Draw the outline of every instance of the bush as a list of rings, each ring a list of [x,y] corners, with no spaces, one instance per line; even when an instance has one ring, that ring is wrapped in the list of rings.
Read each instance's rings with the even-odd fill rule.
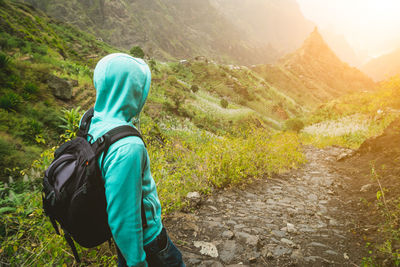
[[[36,84],[29,82],[27,83],[26,83],[23,89],[24,92],[30,94],[35,94],[39,92],[39,88]]]
[[[285,130],[290,131],[299,132],[304,128],[304,124],[302,120],[298,118],[291,118],[293,119],[286,120],[285,123]]]
[[[65,124],[58,126],[61,128],[65,129],[65,133],[60,137],[64,138],[67,141],[73,138],[77,135],[79,128],[79,122],[82,115],[80,111],[80,106],[75,109],[68,110],[64,109],[62,110],[63,114],[63,116],[58,118]]]
[[[228,102],[226,99],[221,99],[220,103],[223,108],[227,108],[229,103]]]
[[[16,135],[20,137],[25,141],[28,141],[34,144],[36,141],[35,139],[36,135],[42,134],[43,130],[43,124],[39,121],[32,118],[23,118],[20,122],[18,126],[16,128]]]
[[[141,47],[139,46],[135,46],[130,49],[130,53],[133,57],[140,58],[144,58],[145,54]]]
[[[10,111],[14,111],[17,110],[22,100],[21,96],[11,91],[9,91],[4,94],[4,95],[0,97],[0,108]]]
[[[156,60],[152,59],[150,59],[148,63],[151,70],[155,72],[156,73],[160,72],[159,71],[157,67],[157,63]]]
[[[168,76],[168,77],[166,81],[166,83],[172,86],[174,86],[178,84],[178,81],[176,77],[172,75]]]
[[[182,91],[172,87],[173,88],[168,88],[166,91],[167,96],[173,101],[173,106],[168,108],[172,109],[172,111],[179,112],[180,107],[183,105],[186,99],[186,95]]]
[[[42,56],[47,55],[47,46],[41,45],[33,45],[31,49],[33,53],[36,53]]]
[[[195,92],[199,91],[199,86],[197,85],[193,85],[191,86],[191,90],[193,93],[197,93]]]
[[[0,52],[0,69],[4,69],[8,66],[10,62],[10,58],[5,54]]]

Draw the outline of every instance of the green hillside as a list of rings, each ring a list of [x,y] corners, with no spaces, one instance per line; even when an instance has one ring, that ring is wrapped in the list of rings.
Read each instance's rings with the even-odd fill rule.
[[[116,50],[105,44],[99,42],[93,37],[77,30],[73,27],[50,19],[42,13],[23,4],[2,1],[0,12],[0,117],[1,124],[0,135],[1,150],[0,157],[0,176],[4,178],[16,175],[20,170],[29,166],[33,160],[39,156],[41,152],[46,146],[55,144],[54,142],[63,131],[59,126],[62,122],[60,109],[71,106],[72,101],[67,99],[77,91],[91,88],[91,77],[96,58]],[[52,87],[61,86],[62,91],[56,93]],[[55,93],[59,95],[59,98],[55,97]],[[48,143],[44,144],[45,139]]]
[[[94,34],[109,43],[120,48],[128,49],[135,45],[142,46],[147,54],[159,60],[166,60],[187,59],[199,55],[208,57],[221,62],[228,62],[247,65],[273,62],[284,54],[297,48],[312,29],[312,23],[306,20],[301,13],[297,4],[293,1],[281,1],[277,2],[273,0],[263,1],[258,0],[234,1],[163,0],[123,0],[111,1],[97,0],[71,1],[51,0],[25,0],[53,17],[76,26],[82,30]]]
[[[91,79],[93,69],[96,63],[102,56],[118,50],[97,39],[92,35],[82,32],[71,26],[48,17],[42,12],[28,5],[3,0],[0,15],[1,70],[0,75],[0,117],[1,121],[0,140],[3,148],[0,154],[2,165],[0,176],[4,180],[11,176],[19,175],[20,171],[28,166],[47,147],[55,145],[59,142],[59,135],[63,133],[62,110],[80,106],[82,111],[93,105],[95,100],[95,92]],[[158,127],[173,122],[183,127],[189,126],[216,134],[234,133],[238,130],[253,125],[267,129],[280,129],[282,121],[300,114],[303,108],[290,98],[268,83],[248,68],[230,65],[219,65],[202,57],[183,63],[165,63],[149,60],[153,75],[151,91],[143,116],[145,121],[152,121]]]

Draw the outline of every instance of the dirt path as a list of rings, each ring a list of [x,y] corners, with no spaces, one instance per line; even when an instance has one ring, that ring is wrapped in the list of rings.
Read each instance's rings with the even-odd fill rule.
[[[183,253],[187,266],[357,266],[365,254],[362,240],[354,231],[357,227],[357,205],[351,197],[346,198],[346,189],[349,178],[335,171],[336,158],[346,151],[339,148],[331,148],[323,150],[307,147],[305,151],[308,162],[302,169],[268,179],[257,181],[243,189],[236,189],[217,192],[201,203],[200,207],[192,213],[175,213],[164,222],[172,238]]]

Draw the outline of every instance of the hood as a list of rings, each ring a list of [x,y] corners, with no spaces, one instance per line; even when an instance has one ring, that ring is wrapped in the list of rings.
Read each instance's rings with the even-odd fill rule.
[[[105,121],[109,121],[118,122],[116,121],[130,122],[132,118],[138,115],[142,109],[148,96],[151,80],[151,73],[149,68],[145,62],[141,59],[135,58],[126,54],[119,53],[115,53],[102,58],[97,64],[95,69],[93,78],[96,91],[96,102],[94,108],[94,119]]]

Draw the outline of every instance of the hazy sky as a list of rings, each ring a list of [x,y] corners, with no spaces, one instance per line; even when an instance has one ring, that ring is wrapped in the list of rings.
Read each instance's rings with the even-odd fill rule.
[[[400,0],[297,0],[305,17],[317,24],[320,28],[332,30],[336,33],[344,35],[349,43],[357,53],[367,53],[369,57],[378,56],[400,47]]]

